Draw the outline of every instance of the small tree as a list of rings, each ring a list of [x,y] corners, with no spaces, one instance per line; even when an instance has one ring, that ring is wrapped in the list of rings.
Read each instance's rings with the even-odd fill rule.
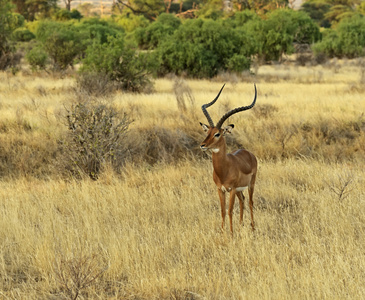
[[[248,35],[242,30],[224,26],[219,21],[196,19],[194,20],[188,20],[179,27],[170,38],[163,41],[157,48],[161,65],[159,71],[161,75],[171,72],[177,74],[185,72],[190,76],[199,78],[215,76],[219,71],[228,70],[239,72],[249,68],[252,45],[252,41]]]
[[[313,50],[317,55],[324,54],[330,57],[346,57],[351,58],[365,56],[364,46],[365,48],[365,18],[360,16],[355,16],[355,17],[342,20],[338,25],[335,30],[331,29],[326,30],[323,35],[323,40],[313,46]]]
[[[18,14],[14,14],[11,12],[12,6],[8,0],[0,0],[0,70],[4,70],[10,67],[14,67],[16,63],[14,52],[15,54],[15,48],[11,42],[12,32],[18,27],[22,26],[23,22],[24,22],[24,18]]]
[[[135,92],[148,91],[151,87],[151,82],[149,78],[149,75],[155,67],[155,60],[151,58],[151,54],[136,52],[133,48],[126,46],[124,41],[123,36],[113,37],[109,36],[108,42],[103,44],[97,41],[87,48],[85,57],[82,61],[82,65],[80,72],[105,74],[114,82],[118,83],[120,89]]]
[[[55,70],[64,70],[68,67],[73,65],[74,59],[82,52],[83,46],[78,39],[76,33],[72,31],[68,30],[69,31],[63,30],[65,31],[55,32],[49,36],[44,44],[44,48],[50,57],[53,61]]]
[[[168,39],[181,24],[181,20],[174,16],[169,14],[163,13],[158,17],[156,21],[152,23],[147,27],[143,28],[139,28],[135,30],[135,37],[140,48],[143,49],[153,49],[157,47],[163,40]]]
[[[85,44],[81,41],[81,37],[80,33],[75,30],[75,28],[71,28],[66,24],[61,23],[59,22],[45,21],[40,23],[37,30],[36,35],[37,39],[41,42],[43,48],[53,62],[53,68],[56,70],[60,70],[62,71],[73,65],[75,58],[83,52],[85,48]]]
[[[264,23],[264,31],[265,33],[263,45],[263,54],[266,61],[273,60],[280,60],[283,54],[292,54],[294,51],[293,42],[310,44],[316,42],[320,37],[319,27],[314,23],[306,13],[285,9],[280,9],[272,12],[268,15],[268,19]]]
[[[47,53],[40,47],[38,46],[37,48],[37,46],[28,51],[28,52],[25,57],[27,61],[30,65],[32,70],[35,71],[39,70],[43,70],[46,68],[48,57]]]
[[[313,20],[321,27],[330,28],[331,24],[325,17],[326,13],[328,13],[331,7],[331,5],[330,4],[325,2],[326,1],[310,0],[306,0],[302,5],[300,10],[306,12],[310,17]]]
[[[284,54],[291,54],[295,51],[293,43],[306,44],[311,44],[317,41],[320,37],[320,33],[318,25],[315,24],[305,12],[295,11],[288,9],[279,9],[269,13],[266,19],[262,20],[254,18],[243,25],[243,28],[254,38],[258,53],[260,58],[265,61],[276,61],[281,60]]]

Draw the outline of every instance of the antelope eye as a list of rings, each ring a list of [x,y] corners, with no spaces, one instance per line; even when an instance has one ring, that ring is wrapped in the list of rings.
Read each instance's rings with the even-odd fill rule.
[[[219,132],[215,134],[214,133],[214,137],[219,138],[220,137],[220,133]]]

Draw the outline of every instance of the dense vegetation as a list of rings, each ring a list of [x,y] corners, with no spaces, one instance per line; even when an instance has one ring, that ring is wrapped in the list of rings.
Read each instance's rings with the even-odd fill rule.
[[[185,0],[179,8],[172,2],[150,1],[148,9],[136,1],[131,1],[127,4],[120,0],[114,7],[113,14],[108,17],[84,17],[79,11],[68,6],[64,9],[59,8],[53,0],[43,1],[41,6],[36,0],[24,2],[18,1],[1,0],[0,19],[0,68],[17,72],[20,60],[23,55],[33,70],[64,71],[79,63],[81,67],[80,74],[95,73],[107,75],[112,81],[119,83],[119,88],[134,91],[141,91],[151,76],[163,76],[171,73],[179,75],[183,74],[195,78],[212,78],[222,71],[240,73],[251,68],[253,62],[259,64],[282,60],[289,55],[304,49],[308,52],[312,48],[315,55],[312,61],[319,62],[332,57],[360,57],[364,55],[365,39],[365,30],[364,5],[353,1],[318,1],[314,0],[306,1],[299,11],[291,9],[286,1],[281,1],[279,7],[275,7],[273,1],[263,1],[264,5],[255,4],[256,1],[232,2],[233,7],[224,7],[223,2],[215,1],[198,2],[198,6]]]

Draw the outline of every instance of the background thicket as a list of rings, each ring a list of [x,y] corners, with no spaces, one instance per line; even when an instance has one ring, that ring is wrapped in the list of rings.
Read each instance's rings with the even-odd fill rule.
[[[354,58],[363,56],[365,44],[364,5],[355,1],[306,1],[299,10],[292,9],[289,2],[284,1],[278,6],[277,1],[264,1],[260,4],[248,1],[244,3],[234,2],[232,8],[227,8],[223,2],[217,1],[196,2],[183,1],[181,7],[177,9],[174,3],[151,1],[147,7],[136,1],[132,1],[128,4],[122,1],[116,3],[112,14],[108,17],[84,17],[76,10],[61,9],[49,0],[44,7],[39,6],[37,14],[30,13],[30,4],[23,4],[14,0],[14,5],[8,0],[0,0],[4,3],[0,12],[2,25],[1,43],[2,69],[11,69],[14,73],[20,69],[20,59],[23,55],[34,71],[45,70],[63,72],[75,66],[85,66],[80,70],[81,74],[94,65],[93,69],[101,69],[109,74],[111,70],[105,70],[105,63],[95,54],[92,58],[91,52],[97,52],[97,43],[106,48],[115,46],[109,44],[116,37],[122,46],[114,52],[125,60],[127,56],[129,62],[136,70],[122,79],[120,75],[110,74],[110,80],[130,83],[120,85],[128,90],[140,91],[139,82],[151,81],[151,76],[165,76],[172,73],[197,78],[211,78],[222,72],[240,73],[253,70],[258,65],[288,60],[291,54],[297,53],[298,64],[321,63],[330,58]],[[155,62],[153,64],[141,65],[141,61]],[[139,68],[143,68],[146,72],[138,72]],[[119,66],[124,74],[127,70]]]

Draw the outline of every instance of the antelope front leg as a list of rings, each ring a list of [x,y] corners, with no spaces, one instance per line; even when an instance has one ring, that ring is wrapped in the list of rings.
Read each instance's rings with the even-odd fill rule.
[[[219,188],[218,187],[218,192],[220,200],[221,206],[222,223],[222,233],[224,229],[225,218],[226,212],[226,208],[225,193]]]
[[[234,205],[236,193],[233,191],[231,191],[230,194],[230,199],[228,213],[229,214],[230,226],[231,234],[233,234],[233,232],[232,217]]]

